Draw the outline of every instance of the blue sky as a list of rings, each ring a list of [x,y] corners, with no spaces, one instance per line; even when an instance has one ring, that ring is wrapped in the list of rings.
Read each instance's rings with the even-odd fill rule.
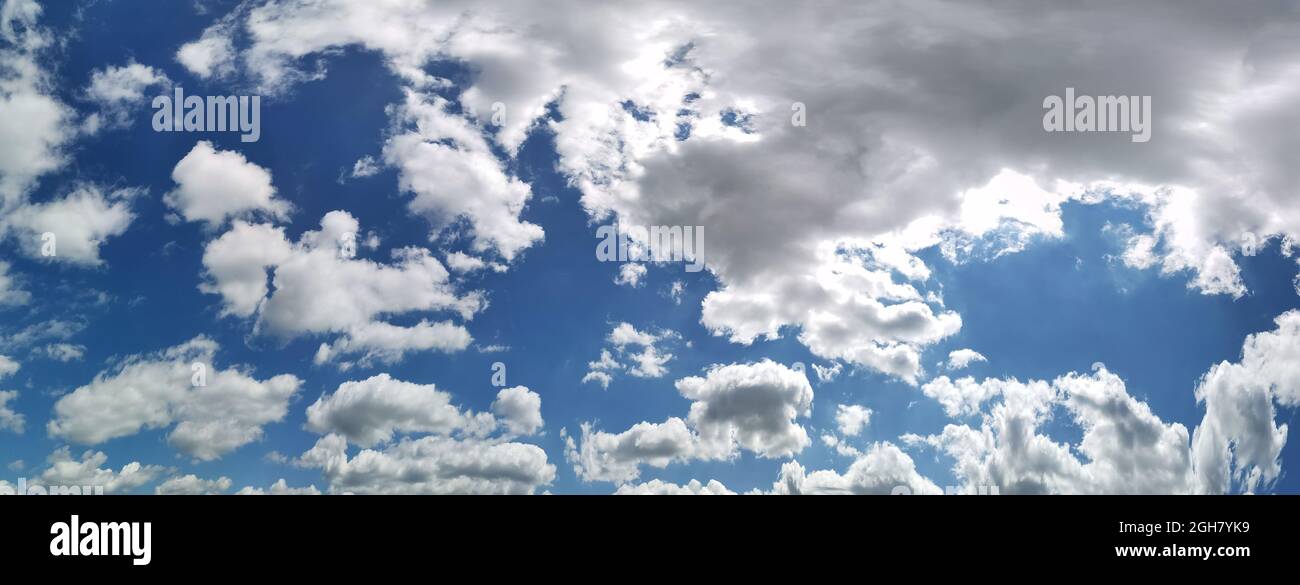
[[[1180,423],[1190,436],[1207,414],[1194,392],[1215,363],[1240,361],[1246,336],[1277,329],[1273,319],[1300,305],[1286,229],[1255,229],[1269,239],[1257,255],[1232,254],[1247,293],[1239,297],[1193,285],[1198,266],[1165,272],[1124,262],[1130,229],[1167,238],[1166,254],[1182,239],[1161,231],[1161,212],[1175,207],[1153,196],[1111,197],[1099,203],[1064,197],[1038,206],[1061,220],[1059,231],[1018,217],[981,234],[956,219],[937,234],[1023,238],[1024,247],[965,257],[945,255],[939,242],[903,245],[931,274],[915,280],[885,268],[888,280],[943,297],[926,301],[928,319],[949,311],[960,316],[960,329],[920,340],[883,331],[871,342],[900,345],[920,358],[916,379],[800,336],[823,313],[777,318],[780,334],[741,343],[731,337],[744,315],[703,314],[707,294],[727,288],[771,294],[775,306],[802,306],[779,288],[762,289],[769,272],[742,268],[746,249],[794,250],[807,241],[784,233],[844,233],[852,228],[801,223],[794,207],[789,228],[774,228],[757,214],[746,231],[706,225],[706,262],[712,245],[736,250],[705,271],[691,274],[677,264],[652,265],[636,286],[616,283],[620,266],[595,257],[600,208],[624,218],[682,218],[688,209],[749,205],[718,192],[747,174],[720,170],[735,159],[712,152],[724,138],[743,148],[726,123],[707,129],[701,119],[736,120],[733,107],[780,119],[759,100],[744,99],[743,66],[727,72],[720,44],[702,44],[695,55],[720,80],[696,115],[697,134],[681,141],[684,155],[658,141],[641,163],[642,198],[683,176],[691,191],[662,206],[615,198],[573,178],[556,142],[583,120],[563,112],[582,95],[576,80],[564,94],[535,94],[550,104],[514,152],[499,127],[474,121],[504,173],[525,183],[531,193],[517,220],[539,226],[546,235],[508,260],[499,248],[476,251],[471,242],[488,229],[463,216],[443,231],[409,207],[402,160],[388,154],[390,140],[407,126],[392,109],[415,84],[395,67],[404,55],[378,41],[309,47],[289,63],[305,72],[328,71],[315,80],[268,82],[253,62],[236,60],[228,76],[202,76],[176,56],[224,17],[246,18],[234,2],[116,2],[46,3],[36,25],[58,41],[35,56],[51,84],[39,89],[83,118],[103,108],[85,93],[95,72],[135,62],[165,75],[170,83],[146,87],[148,99],[177,84],[193,95],[263,94],[261,140],[243,144],[235,133],[155,133],[147,104],[132,104],[126,127],[79,133],[62,147],[63,163],[39,176],[20,195],[25,206],[59,200],[77,184],[141,188],[130,200],[131,225],[99,244],[99,266],[53,261],[23,252],[20,228],[11,228],[0,253],[30,301],[0,309],[0,351],[22,365],[0,387],[19,392],[9,407],[26,420],[20,432],[0,430],[0,463],[10,465],[7,479],[45,477],[47,482],[85,477],[50,475],[48,459],[66,445],[78,460],[86,450],[104,452],[110,472],[135,461],[154,470],[150,479],[122,490],[146,493],[177,477],[229,478],[223,493],[285,481],[326,491],[403,491],[392,483],[373,490],[298,460],[328,432],[308,429],[307,408],[348,383],[380,374],[439,389],[466,412],[493,412],[500,388],[492,384],[493,363],[504,363],[509,387],[524,386],[539,397],[544,427],[535,433],[458,440],[539,446],[554,473],[525,492],[604,493],[656,479],[678,485],[715,480],[733,492],[770,491],[792,461],[808,471],[834,470],[828,490],[866,491],[848,470],[883,444],[908,454],[904,469],[868,485],[963,486],[1013,478],[1010,470],[958,471],[959,455],[923,443],[954,423],[978,428],[997,400],[977,404],[983,414],[956,419],[921,389],[939,376],[1049,381],[1102,364],[1165,425]],[[216,225],[182,219],[163,196],[178,188],[172,170],[202,140],[270,173],[276,198],[293,205],[288,217],[274,221],[294,243],[329,211],[345,210],[381,242],[360,256],[383,264],[400,247],[425,248],[444,263],[447,252],[466,251],[509,267],[451,275],[455,291],[483,290],[489,305],[468,320],[440,311],[385,314],[382,320],[404,328],[428,318],[463,325],[474,341],[461,351],[411,351],[390,363],[316,364],[312,357],[334,334],[276,336],[260,331],[254,317],[223,315],[223,296],[199,290],[209,277],[204,251],[237,220],[268,221],[265,215],[230,216]],[[193,457],[168,440],[171,422],[99,441],[79,441],[47,431],[56,403],[111,376],[127,356],[148,356],[198,337],[217,342],[216,368],[236,368],[258,380],[289,373],[301,380],[283,418],[261,426],[261,436],[208,461]],[[812,409],[785,422],[780,432],[807,434],[798,448],[728,441],[720,458],[683,447],[665,467],[632,456],[635,477],[610,480],[565,454],[592,442],[579,428],[618,434],[640,423],[688,416],[692,403],[674,383],[731,364],[747,367],[766,359],[788,367],[805,364]],[[619,323],[662,334],[655,346],[672,355],[665,374],[642,378],[619,371],[607,388],[583,380]],[[506,58],[459,46],[423,62],[422,71],[446,82],[414,91],[450,101],[449,116],[468,119],[466,89],[493,87],[492,68]],[[1156,155],[1149,175],[1123,167],[1106,173],[1107,153],[1079,154],[1069,145],[1060,153],[1032,156],[1009,146],[1000,165],[1024,170],[1045,186],[1052,173],[1035,170],[1052,157],[1061,178],[1191,181],[1164,167],[1169,154]],[[1085,464],[1084,429],[1061,397],[1038,429]],[[795,165],[753,180],[761,186],[789,182],[817,189],[840,170]],[[1300,456],[1282,447],[1278,473],[1253,487],[1257,492],[1295,492],[1300,485],[1287,472]],[[857,432],[843,431],[835,416],[842,404],[870,408],[870,420]],[[53,321],[80,324],[65,338],[16,342],[17,333],[51,331]],[[925,199],[900,185],[863,187],[861,198]],[[951,351],[970,347],[987,359],[960,370],[945,365]],[[40,352],[55,341],[81,346],[82,356],[62,362]],[[955,182],[963,191],[984,186],[994,176],[986,164]],[[812,115],[832,117],[845,99],[809,98]],[[274,40],[235,32],[234,49],[249,52]],[[1278,426],[1295,420],[1284,389],[1275,389]],[[382,163],[373,176],[350,176],[354,164],[367,156]],[[760,150],[789,144],[760,124]],[[812,364],[843,368],[832,380],[813,375]],[[837,436],[855,451],[838,454],[822,436]],[[882,224],[861,220],[862,238],[882,233]],[[735,437],[747,433],[743,414],[728,420]],[[965,164],[965,157],[936,148],[934,157]],[[346,453],[394,446],[351,443]],[[934,198],[952,212],[952,190]],[[879,149],[865,138],[863,160]],[[888,227],[903,227],[911,216],[899,216]],[[409,491],[438,491],[425,482]],[[1009,140],[975,133],[1001,146]],[[1246,489],[1236,475],[1229,491]],[[716,183],[699,179],[716,168]],[[675,163],[673,155],[706,161]],[[809,208],[824,201],[809,192]],[[743,384],[731,392],[760,392]]]

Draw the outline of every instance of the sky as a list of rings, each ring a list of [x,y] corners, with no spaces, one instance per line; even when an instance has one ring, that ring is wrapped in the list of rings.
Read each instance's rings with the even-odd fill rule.
[[[625,7],[590,3],[245,0],[169,2],[4,0],[0,18],[0,458],[0,494],[24,486],[100,486],[108,493],[858,494],[883,493],[1297,493],[1297,454],[1285,444],[1300,398],[1297,168],[1300,10],[1276,3],[1159,3],[831,2],[808,6],[653,1]],[[258,96],[257,140],[244,141],[239,131],[156,131],[154,97]],[[1044,112],[1068,94],[1129,97],[1150,132],[1050,130]],[[624,262],[600,252],[610,225],[657,259]],[[679,228],[699,239],[652,239],[659,228]]]

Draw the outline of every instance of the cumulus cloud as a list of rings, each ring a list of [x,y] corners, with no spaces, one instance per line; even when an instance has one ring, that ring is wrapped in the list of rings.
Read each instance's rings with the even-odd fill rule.
[[[634,288],[640,286],[648,270],[644,264],[635,262],[627,262],[620,265],[618,274],[614,280],[615,284],[628,286]]]
[[[20,364],[8,356],[0,355],[0,380],[17,372],[21,368]]]
[[[236,24],[234,19],[241,13],[237,11],[204,30],[200,39],[186,43],[179,48],[175,56],[176,61],[183,65],[188,71],[202,79],[224,76],[233,72],[235,68],[235,54],[232,38]]]
[[[464,440],[440,436],[427,436],[416,439],[405,438],[381,450],[363,449],[350,458],[347,454],[347,440],[341,435],[331,434],[323,437],[298,460],[301,466],[321,469],[333,493],[529,494],[555,480],[555,466],[548,463],[545,451],[534,445],[510,442],[501,443],[472,439]]]
[[[8,430],[18,434],[23,434],[25,427],[25,419],[24,415],[15,411],[9,404],[12,401],[16,401],[18,394],[16,391],[0,391],[0,431]]]
[[[1188,430],[1180,423],[1165,423],[1145,404],[1130,396],[1123,381],[1098,363],[1092,374],[1069,373],[1050,382],[989,379],[980,384],[965,378],[954,385],[945,380],[938,395],[950,414],[972,414],[985,400],[1000,399],[981,415],[980,426],[948,424],[940,434],[927,436],[905,435],[907,443],[933,445],[954,459],[953,472],[966,489],[996,485],[1001,493],[1189,493],[1198,491],[1193,472]],[[1057,441],[1040,431],[1056,408],[1063,408],[1082,431],[1082,439],[1076,446]]]
[[[954,371],[964,369],[977,362],[987,362],[987,358],[978,352],[967,348],[955,350],[950,352],[946,363],[947,369]]]
[[[98,106],[99,112],[91,116],[85,123],[91,131],[103,128],[123,128],[130,125],[132,115],[151,102],[145,93],[148,89],[168,86],[172,83],[161,70],[129,60],[127,64],[120,66],[110,66],[92,72],[91,80],[85,91],[85,98]]]
[[[10,271],[11,266],[8,262],[0,261],[0,307],[18,306],[27,304],[31,299],[31,294],[22,288],[17,278]]]
[[[282,420],[287,413],[288,403],[300,388],[301,380],[292,375],[284,374],[260,381],[238,368],[219,370],[214,361],[219,347],[216,342],[201,336],[180,345],[152,354],[131,356],[58,400],[54,407],[54,418],[46,425],[50,436],[81,444],[94,445],[150,429],[172,428],[167,436],[169,443],[183,453],[200,460],[213,460],[244,445],[262,439],[264,425]]]
[[[709,480],[707,484],[702,484],[697,480],[692,479],[684,486],[662,481],[658,479],[654,479],[647,482],[634,484],[623,484],[617,488],[615,495],[736,495],[733,491],[727,489],[725,485],[716,480]]]
[[[333,211],[322,217],[320,230],[305,232],[295,244],[288,241],[282,228],[236,220],[229,231],[207,244],[203,260],[207,277],[200,290],[222,296],[223,314],[256,318],[255,331],[286,339],[302,336],[337,335],[335,342],[322,344],[316,355],[317,364],[335,361],[341,356],[358,355],[361,363],[398,361],[411,351],[462,351],[473,339],[462,325],[424,320],[413,326],[402,326],[378,320],[382,317],[424,312],[451,311],[468,320],[485,304],[479,292],[458,296],[443,265],[427,249],[411,247],[392,250],[393,261],[389,265],[357,257],[356,237],[361,225],[346,211]],[[275,291],[268,286],[268,269]]]
[[[144,465],[134,461],[125,465],[118,471],[103,467],[108,461],[107,455],[99,451],[88,450],[78,459],[73,457],[69,447],[65,446],[54,451],[47,459],[48,466],[31,484],[49,487],[83,487],[87,486],[103,488],[105,493],[129,492],[152,482],[166,471],[164,467],[153,465]]]
[[[390,442],[396,433],[431,433],[447,435],[458,432],[474,435],[486,434],[495,428],[496,421],[490,415],[465,412],[451,404],[451,395],[437,389],[433,384],[423,385],[393,379],[387,374],[379,374],[363,381],[345,382],[333,393],[324,395],[307,409],[307,429],[322,434],[336,433],[365,448]]]
[[[872,409],[857,405],[842,405],[837,405],[835,418],[840,434],[847,436],[856,436],[860,434],[862,429],[868,424],[873,413]]]
[[[300,488],[290,487],[285,479],[281,478],[266,489],[251,486],[247,486],[239,490],[235,495],[320,495],[321,492],[314,485],[310,485]]]
[[[656,345],[678,339],[680,335],[670,330],[663,330],[658,332],[640,331],[627,322],[619,322],[607,337],[612,349],[602,349],[600,359],[588,363],[589,370],[582,379],[582,383],[595,382],[607,389],[613,378],[615,372],[626,371],[629,375],[640,378],[660,378],[667,374],[666,364],[675,356],[666,352]]]
[[[1286,155],[1295,148],[1295,61],[1288,7],[1255,5],[1228,21],[1211,5],[1191,7],[1172,19],[1150,6],[1113,6],[1106,10],[1007,10],[993,3],[925,2],[906,11],[889,4],[847,2],[790,15],[741,9],[731,3],[647,2],[635,7],[515,3],[492,9],[452,1],[435,5],[298,0],[266,4],[233,14],[249,38],[240,63],[271,93],[324,74],[314,59],[352,45],[376,51],[409,88],[394,116],[408,128],[391,139],[384,154],[402,173],[415,210],[470,217],[478,236],[508,255],[541,236],[516,217],[528,187],[502,178],[495,161],[479,156],[478,136],[489,133],[511,154],[550,103],[560,115],[542,122],[554,132],[560,163],[592,216],[640,225],[704,225],[708,236],[707,265],[720,284],[704,301],[704,325],[738,343],[793,334],[819,357],[872,368],[914,383],[922,378],[919,352],[960,330],[960,316],[930,301],[928,268],[914,253],[938,245],[952,261],[992,258],[1062,234],[1061,207],[1066,201],[1137,203],[1147,215],[1126,256],[1131,264],[1189,276],[1189,286],[1205,293],[1244,295],[1237,262],[1245,235],[1256,241],[1300,236],[1300,212],[1290,201],[1299,171]],[[1068,87],[1154,97],[1153,142],[1133,143],[1123,133],[1071,136],[1041,131],[1042,101]],[[451,110],[426,89],[446,84],[422,66],[438,59],[455,60],[476,71]],[[445,198],[449,186],[476,186],[473,204]],[[486,121],[497,101],[508,106],[505,121]],[[815,74],[834,63],[834,84]]]
[[[290,203],[276,197],[270,172],[246,159],[242,153],[218,150],[209,141],[199,141],[174,167],[171,176],[177,187],[164,196],[164,202],[188,221],[203,221],[215,227],[232,217],[246,218],[254,214],[261,214],[274,219],[285,219],[291,211]]]
[[[544,423],[541,413],[541,400],[540,395],[523,386],[518,386],[499,390],[496,400],[491,405],[492,410],[511,433],[517,435],[533,435],[542,429]]]
[[[0,16],[0,36],[6,43],[0,50],[0,109],[7,114],[0,118],[0,212],[7,213],[26,202],[26,195],[39,177],[59,168],[66,162],[65,149],[76,135],[74,124],[75,113],[50,91],[50,74],[42,66],[43,55],[55,43],[52,34],[37,25],[43,8],[33,0],[5,0]]]
[[[792,460],[782,465],[778,479],[774,484],[771,493],[785,495],[867,494],[886,495],[904,492],[917,495],[939,495],[943,491],[931,481],[918,473],[911,458],[890,442],[873,443],[867,451],[853,462],[845,473],[841,474],[832,470],[821,470],[809,472],[798,462]]]
[[[590,422],[581,424],[581,437],[576,439],[563,430],[567,458],[580,478],[589,481],[629,482],[638,478],[642,464],[663,468],[673,462],[732,459],[742,449],[766,458],[789,457],[811,444],[806,430],[794,421],[811,413],[813,390],[804,374],[764,359],[757,363],[714,366],[702,377],[695,376],[679,379],[675,385],[682,396],[692,401],[687,418],[672,417],[661,423],[641,422],[620,433],[599,432]]]
[[[1274,330],[1251,335],[1244,341],[1240,359],[1235,362],[1225,361],[1215,365],[1202,377],[1195,393],[1198,403],[1204,404],[1205,416],[1193,435],[1193,457],[1199,480],[1207,491],[1221,493],[1239,489],[1250,492],[1270,486],[1282,473],[1280,456],[1287,439],[1288,424],[1277,424],[1275,404],[1291,408],[1300,403],[1300,312],[1292,310],[1276,317]]]
[[[155,488],[155,495],[210,495],[226,493],[232,487],[233,483],[231,479],[223,476],[216,479],[204,479],[192,474],[181,476],[175,476],[166,480]]]
[[[85,266],[101,266],[100,249],[106,240],[123,234],[135,218],[131,210],[130,199],[140,193],[134,189],[119,189],[107,191],[97,185],[79,185],[63,197],[45,202],[23,204],[0,219],[0,227],[6,229],[17,238],[20,248],[30,257],[52,262],[65,262]]]
[[[534,445],[510,441],[515,436],[536,434],[542,427],[540,396],[523,386],[500,390],[492,406],[493,413],[476,413],[453,406],[450,394],[434,387],[397,380],[385,373],[362,381],[343,383],[334,393],[325,395],[307,409],[307,429],[323,434],[314,447],[294,461],[301,467],[320,469],[328,482],[330,493],[435,493],[526,494],[554,481],[555,469],[542,449]],[[352,457],[348,456],[348,443],[364,447]]]

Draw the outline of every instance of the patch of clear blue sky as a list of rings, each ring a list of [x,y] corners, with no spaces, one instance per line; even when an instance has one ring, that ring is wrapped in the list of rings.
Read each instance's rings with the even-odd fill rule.
[[[746,347],[709,334],[699,323],[701,299],[716,285],[707,273],[688,274],[678,265],[651,268],[646,285],[635,289],[612,284],[618,265],[595,260],[596,236],[576,193],[554,169],[556,154],[547,131],[534,131],[511,169],[532,185],[534,196],[523,218],[545,228],[546,241],[528,250],[507,273],[473,275],[464,286],[489,291],[490,307],[467,325],[478,344],[509,346],[500,353],[415,354],[398,364],[341,372],[310,363],[320,339],[279,340],[251,336],[248,321],[218,317],[219,298],[198,292],[203,245],[213,235],[197,224],[169,224],[160,196],[171,188],[170,170],[197,141],[205,138],[270,170],[278,193],[296,206],[287,232],[294,239],[332,209],[346,209],[383,239],[381,250],[362,254],[383,261],[396,246],[429,246],[427,223],[408,214],[391,169],[365,179],[336,181],[360,157],[379,154],[388,120],[383,107],[400,100],[399,83],[374,55],[352,50],[328,58],[328,77],[300,85],[285,99],[264,101],[262,141],[243,145],[234,134],[154,133],[143,108],[128,130],[109,131],[77,142],[68,168],[42,180],[36,200],[57,196],[78,180],[149,187],[149,195],[133,202],[137,218],[128,232],[103,246],[104,269],[44,265],[3,250],[36,298],[30,307],[0,312],[4,333],[52,318],[84,321],[87,328],[72,341],[88,346],[85,360],[63,364],[17,354],[24,368],[3,386],[22,391],[18,405],[29,421],[25,435],[0,434],[5,460],[24,459],[32,471],[60,444],[43,431],[57,396],[92,380],[112,358],[164,349],[202,334],[220,341],[219,366],[250,365],[260,379],[288,371],[306,380],[285,422],[266,426],[266,438],[214,462],[183,461],[165,442],[166,428],[99,444],[115,469],[130,461],[176,466],[203,477],[230,476],[237,485],[265,486],[283,476],[293,485],[324,484],[317,473],[266,460],[269,451],[298,456],[318,438],[303,428],[306,406],[341,383],[385,371],[402,380],[437,385],[467,409],[486,410],[498,390],[489,384],[493,361],[506,363],[509,385],[526,385],[543,397],[546,434],[536,440],[559,470],[552,492],[610,492],[612,485],[578,481],[564,458],[559,429],[591,421],[600,429],[617,433],[638,422],[686,416],[689,403],[676,392],[672,381],[716,364],[771,359],[784,363],[819,363],[794,339],[796,332]],[[932,375],[950,350],[970,346],[989,358],[964,372],[977,376],[1049,379],[1102,361],[1163,419],[1195,428],[1203,413],[1192,394],[1198,379],[1214,362],[1237,359],[1245,335],[1271,329],[1273,316],[1300,304],[1292,282],[1296,267],[1273,246],[1240,263],[1251,294],[1239,300],[1189,291],[1186,276],[1133,271],[1110,259],[1122,246],[1102,229],[1107,222],[1142,224],[1142,215],[1129,208],[1066,205],[1064,239],[1036,241],[1023,252],[954,266],[931,249],[923,254],[948,305],[964,319],[960,333],[927,350],[923,362]],[[241,94],[239,86],[199,82],[173,61],[173,54],[230,6],[216,5],[209,16],[195,16],[189,3],[89,3],[78,22],[71,3],[48,4],[44,24],[58,31],[77,30],[57,60],[58,89],[65,101],[88,113],[90,106],[77,98],[92,70],[133,60],[162,69],[194,95]],[[940,431],[947,419],[918,389],[862,369],[847,368],[834,382],[817,383],[813,416],[804,422],[815,442],[797,458],[809,469],[844,469],[851,461],[822,446],[818,436],[833,429],[836,404],[862,404],[876,413],[854,445]],[[666,348],[675,355],[665,378],[649,380],[619,374],[608,390],[580,381],[613,325],[622,320],[644,329],[673,329],[684,337]],[[741,454],[737,460],[644,468],[643,478],[719,480],[736,491],[770,487],[782,462]],[[953,483],[947,458],[914,449],[919,470],[942,485]],[[1060,413],[1047,428],[1057,440],[1077,441],[1080,432]],[[463,82],[473,74],[454,64],[438,64],[438,73]],[[687,284],[680,306],[666,292],[675,279]],[[1294,448],[1283,450],[1284,470],[1300,463]],[[1297,492],[1297,481],[1284,474],[1277,491]],[[111,303],[94,304],[95,290],[111,296]]]

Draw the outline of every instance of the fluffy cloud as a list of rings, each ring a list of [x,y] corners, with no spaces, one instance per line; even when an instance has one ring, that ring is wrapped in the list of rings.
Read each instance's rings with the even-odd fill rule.
[[[862,429],[868,424],[873,413],[871,409],[858,405],[842,405],[837,405],[837,407],[835,419],[840,433],[845,436],[855,436],[859,435]]]
[[[8,356],[0,355],[0,380],[15,373],[21,368],[20,364]]]
[[[470,223],[473,248],[476,252],[496,251],[508,263],[520,252],[544,238],[540,226],[518,219],[532,193],[529,185],[507,174],[476,126],[462,118],[448,112],[449,104],[441,98],[408,91],[406,103],[398,109],[399,120],[410,129],[390,138],[384,148],[385,161],[399,169],[399,184],[403,190],[414,195],[408,206],[411,211],[432,221],[436,233],[456,219],[465,217]]]
[[[209,495],[226,493],[232,487],[233,481],[229,478],[224,476],[211,480],[200,478],[193,474],[172,477],[155,487],[155,495]]]
[[[122,66],[110,66],[93,72],[90,82],[85,91],[85,97],[99,106],[100,112],[91,116],[85,123],[90,131],[97,130],[101,127],[122,128],[130,125],[131,117],[137,110],[150,103],[145,93],[150,87],[167,86],[172,83],[161,70],[131,61]]]
[[[331,434],[323,437],[298,460],[301,466],[321,469],[333,493],[529,494],[554,480],[556,467],[548,463],[545,452],[537,446],[519,443],[498,443],[473,439],[462,440],[439,436],[428,436],[417,439],[406,438],[381,450],[363,449],[351,458],[347,454],[347,440],[340,435]]]
[[[92,486],[102,488],[107,493],[115,493],[133,490],[153,481],[165,471],[163,467],[132,462],[115,471],[110,468],[103,468],[108,459],[102,451],[85,451],[79,460],[73,457],[67,446],[55,450],[48,458],[48,467],[32,484],[54,487]]]
[[[687,419],[672,417],[661,423],[641,422],[618,434],[596,430],[590,423],[582,423],[580,443],[565,431],[566,455],[579,477],[587,481],[628,482],[638,478],[641,464],[662,468],[671,463],[698,459],[717,460],[733,458],[741,448],[767,458],[788,457],[798,452],[811,443],[806,431],[794,419],[810,415],[813,391],[804,375],[779,364],[765,360],[757,363],[714,366],[702,377],[686,377],[675,382],[678,391],[692,402]]]
[[[1062,234],[1061,205],[1069,200],[1136,202],[1148,215],[1126,256],[1134,264],[1190,275],[1189,286],[1208,293],[1245,294],[1235,259],[1269,238],[1298,240],[1300,215],[1290,196],[1300,172],[1285,154],[1295,150],[1296,63],[1287,7],[1252,5],[1230,23],[1212,6],[1193,7],[1170,19],[1148,6],[1119,6],[1106,10],[1006,10],[992,3],[925,2],[906,11],[889,4],[848,2],[790,13],[740,9],[733,3],[646,2],[635,7],[593,7],[586,3],[478,5],[298,0],[272,3],[232,13],[249,39],[240,61],[265,90],[273,92],[324,74],[316,57],[353,45],[377,52],[411,90],[396,116],[409,130],[393,138],[385,151],[419,201],[452,216],[467,210],[421,176],[437,174],[449,185],[473,185],[492,212],[471,211],[477,234],[513,234],[496,240],[507,251],[534,239],[513,214],[527,187],[501,179],[493,161],[477,158],[479,134],[490,134],[511,154],[548,103],[560,114],[546,123],[554,132],[561,164],[592,216],[641,225],[703,225],[708,229],[706,263],[721,285],[704,300],[704,325],[741,344],[792,333],[819,357],[862,365],[914,382],[922,378],[918,352],[959,330],[960,318],[919,294],[930,271],[913,253],[937,245],[952,259],[995,257]],[[1138,144],[1122,134],[1061,135],[1041,129],[1043,99],[1068,87],[1153,97],[1153,141]],[[443,83],[423,66],[436,59],[458,60],[476,73],[458,96],[459,114],[427,94]],[[205,32],[200,44],[230,48],[217,38],[234,28]],[[508,105],[506,120],[486,121],[496,102]],[[833,63],[833,82],[814,74]]]
[[[949,417],[972,416],[979,413],[983,403],[994,397],[1003,393],[1003,389],[1009,385],[1020,385],[1016,380],[986,379],[977,383],[973,377],[964,377],[954,381],[946,376],[941,376],[923,385],[921,389],[926,396],[940,403]],[[1031,384],[1043,384],[1040,382],[1031,382]]]
[[[267,489],[249,486],[240,489],[235,495],[320,495],[320,491],[313,485],[300,488],[289,487],[285,479],[281,478],[274,483]]]
[[[902,492],[919,495],[924,494],[933,495],[943,493],[940,488],[917,472],[911,458],[890,442],[871,444],[866,453],[853,462],[843,475],[831,470],[820,470],[809,473],[796,461],[788,462],[782,466],[777,482],[773,486],[772,493],[786,495],[859,494],[887,495]]]
[[[1218,493],[1231,491],[1234,487],[1251,492],[1271,484],[1282,473],[1280,457],[1288,432],[1288,424],[1277,424],[1274,403],[1290,408],[1300,404],[1300,312],[1292,310],[1276,317],[1276,330],[1251,335],[1243,343],[1241,358],[1235,363],[1226,361],[1215,365],[1203,376],[1196,390],[1196,399],[1205,406],[1205,416],[1193,435],[1193,455],[1197,473],[1204,489]]]
[[[164,202],[188,221],[201,221],[217,226],[234,217],[247,217],[252,214],[263,214],[271,218],[286,218],[291,210],[289,203],[277,198],[269,172],[235,151],[219,151],[209,141],[200,141],[174,167],[171,176],[177,187],[164,196]]]
[[[663,330],[657,333],[637,330],[632,324],[621,322],[616,325],[607,338],[613,350],[602,349],[600,359],[588,363],[589,372],[583,376],[582,382],[597,382],[607,389],[613,378],[613,374],[618,371],[625,371],[632,376],[642,378],[658,378],[668,374],[666,365],[674,356],[670,353],[665,353],[655,344],[676,339],[680,336],[671,330]]]
[[[16,278],[10,272],[10,264],[4,261],[0,261],[0,307],[15,306],[26,305],[31,299],[31,294],[23,289]]]
[[[381,317],[418,312],[454,311],[467,320],[483,306],[482,293],[474,292],[459,297],[449,281],[449,272],[425,249],[412,247],[394,250],[391,265],[354,257],[360,225],[354,217],[343,211],[333,211],[322,217],[320,231],[306,231],[295,244],[286,239],[283,228],[235,221],[230,230],[208,244],[203,259],[208,278],[200,287],[205,292],[222,295],[223,314],[257,318],[255,330],[282,338],[336,334],[337,341],[322,344],[316,356],[316,363],[325,363],[346,355],[359,355],[361,363],[398,361],[408,352],[434,350],[451,352],[466,349],[472,339],[465,327],[448,322],[422,321],[414,326],[400,326],[377,320]],[[274,294],[266,283],[270,269]]]
[[[451,404],[451,396],[432,385],[421,385],[394,379],[387,374],[380,374],[363,381],[342,383],[333,394],[324,395],[307,409],[307,429],[322,434],[336,433],[365,448],[390,442],[395,433],[433,433],[445,435],[462,432],[472,435],[482,435],[494,429],[496,423],[490,415],[465,412]]]
[[[496,400],[491,405],[492,410],[510,432],[516,435],[533,435],[542,429],[544,423],[541,413],[541,400],[540,395],[523,386],[518,386],[499,390]]]
[[[693,479],[684,486],[662,481],[658,479],[654,479],[648,482],[633,484],[626,484],[619,486],[615,493],[617,495],[736,495],[718,480],[711,480],[706,484],[702,484],[697,480]]]
[[[264,425],[282,420],[286,414],[289,401],[298,391],[302,381],[295,376],[284,374],[260,381],[238,369],[218,370],[214,361],[219,345],[204,337],[197,338],[159,353],[129,357],[112,369],[98,374],[93,381],[60,398],[54,405],[54,418],[46,425],[50,436],[81,444],[98,444],[116,438],[135,434],[145,429],[172,428],[167,440],[181,452],[201,460],[212,460],[262,437]]]
[[[8,403],[17,399],[18,393],[15,391],[0,391],[0,431],[8,430],[18,434],[22,434],[25,428],[25,417],[11,408]]]
[[[981,426],[949,425],[939,435],[906,437],[909,442],[937,446],[955,459],[954,473],[969,486],[1000,486],[1002,493],[1226,493],[1237,490],[1251,492],[1269,487],[1281,473],[1280,455],[1287,438],[1288,425],[1277,423],[1275,405],[1290,407],[1300,403],[1300,370],[1294,366],[1300,358],[1300,312],[1289,311],[1276,318],[1276,329],[1247,337],[1239,361],[1216,364],[1202,377],[1194,393],[1205,408],[1203,419],[1190,436],[1183,424],[1163,422],[1148,406],[1129,395],[1122,380],[1099,365],[1091,375],[1069,374],[1050,382],[963,378],[953,381],[943,376],[922,387],[923,392],[941,403],[950,417],[981,416]],[[1062,407],[1084,433],[1077,446],[1058,442],[1038,431],[1056,407]],[[1002,398],[985,413],[982,405]]]
[[[432,386],[404,382],[382,373],[364,381],[343,383],[333,394],[323,396],[307,409],[307,429],[323,434],[314,447],[294,461],[298,466],[323,470],[331,493],[436,493],[525,494],[554,481],[556,467],[548,462],[546,453],[538,446],[509,441],[513,436],[534,434],[542,429],[540,396],[523,386],[500,390],[492,406],[493,413],[473,413],[451,405],[451,395]],[[349,442],[365,447],[353,456],[348,455]],[[422,437],[401,436],[413,434],[427,434]]]
[[[1182,424],[1163,422],[1148,406],[1129,395],[1123,381],[1099,364],[1091,375],[1067,374],[1049,383],[1041,381],[987,380],[979,384],[968,378],[953,384],[944,379],[935,395],[952,415],[973,415],[984,401],[1001,398],[984,413],[979,427],[949,424],[940,434],[924,437],[905,435],[907,443],[934,445],[954,459],[953,472],[966,489],[996,485],[1001,493],[1188,493],[1197,491],[1190,452],[1189,433]],[[1083,431],[1082,441],[1074,446],[1056,441],[1039,431],[1055,408],[1062,407]]]
[[[231,38],[235,24],[233,18],[240,14],[236,12],[204,30],[200,39],[181,45],[174,58],[192,73],[202,79],[222,76],[233,72],[235,55]]]
[[[946,365],[947,369],[955,371],[964,369],[977,362],[986,362],[987,358],[978,352],[967,348],[955,350],[950,352]]]
[[[54,42],[52,34],[36,25],[43,8],[33,0],[6,0],[0,11],[0,35],[6,46],[0,49],[0,110],[6,113],[0,120],[0,212],[7,213],[25,202],[27,192],[39,177],[62,166],[65,161],[64,149],[75,136],[74,112],[49,91],[49,75],[41,66],[42,55]]]
[[[119,189],[106,192],[96,185],[80,185],[61,198],[41,203],[24,204],[0,219],[0,227],[6,228],[17,237],[20,247],[28,256],[47,261],[62,261],[85,266],[101,266],[100,248],[107,239],[123,234],[135,218],[130,209],[130,199],[141,192],[134,189]]]

